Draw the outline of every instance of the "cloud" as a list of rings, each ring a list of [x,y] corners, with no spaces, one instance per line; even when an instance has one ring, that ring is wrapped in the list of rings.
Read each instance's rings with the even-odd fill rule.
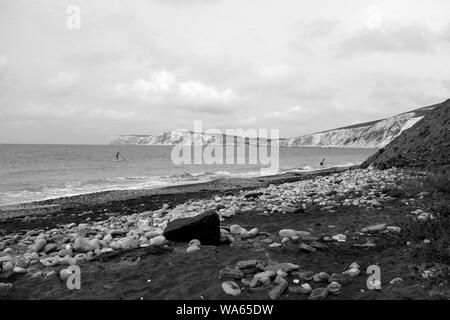
[[[350,56],[355,54],[362,53],[421,53],[430,52],[434,50],[437,38],[436,34],[424,27],[412,25],[403,26],[376,28],[370,29],[366,28],[358,32],[353,36],[343,41],[338,47],[340,55]]]
[[[265,117],[271,119],[278,119],[287,120],[300,115],[301,114],[305,111],[303,107],[299,106],[295,106],[281,111],[278,110],[272,111],[266,114]]]
[[[338,21],[321,18],[310,21],[302,21],[297,25],[296,30],[296,36],[303,38],[322,38],[326,37],[330,35],[337,29],[339,25]]]
[[[221,89],[215,87],[204,83],[200,81],[191,80],[187,81],[179,81],[174,74],[163,70],[151,73],[147,78],[141,78],[134,80],[129,83],[118,83],[113,86],[116,96],[121,97],[137,97],[146,102],[155,102],[170,101],[179,105],[206,104],[213,104],[226,105],[236,101],[238,97],[231,88]]]
[[[153,119],[148,113],[143,113],[138,110],[119,110],[109,107],[94,106],[74,104],[50,105],[46,105],[34,102],[28,102],[23,105],[15,108],[9,108],[4,111],[3,114],[13,119],[26,119],[29,121],[37,120],[37,121],[54,119],[59,120],[66,120],[75,118],[79,120],[82,119],[92,119],[128,121],[145,121]]]
[[[371,113],[376,113],[384,109],[387,114],[392,113],[392,108],[397,108],[402,107],[408,110],[437,103],[446,99],[446,90],[441,87],[441,83],[432,79],[424,79],[397,77],[392,77],[377,81],[373,86],[372,90],[369,95],[370,99],[375,102],[376,107],[372,108],[366,107],[366,112]]]
[[[289,66],[282,64],[278,65],[274,65],[264,66],[259,67],[257,71],[258,75],[259,75],[265,78],[271,79],[275,79],[282,78],[289,75],[293,73],[293,68]]]
[[[383,22],[383,15],[380,7],[379,6],[371,5],[367,10],[366,15],[366,19],[365,23],[366,27],[370,30],[374,30],[381,29]]]
[[[337,30],[339,30],[340,22],[329,19],[320,18],[318,19],[307,21],[301,21],[296,24],[292,33],[289,44],[295,52],[305,54],[312,54],[318,52],[327,51],[326,48],[329,42],[333,40],[332,37]]]
[[[450,80],[443,80],[442,83],[445,88],[449,90],[450,90]]]
[[[2,72],[6,66],[7,64],[7,58],[4,56],[0,56],[0,72]]]
[[[64,89],[72,87],[77,82],[79,77],[78,73],[74,72],[60,72],[55,75],[55,76],[51,78],[47,81],[47,85],[51,87],[51,88],[60,89]]]

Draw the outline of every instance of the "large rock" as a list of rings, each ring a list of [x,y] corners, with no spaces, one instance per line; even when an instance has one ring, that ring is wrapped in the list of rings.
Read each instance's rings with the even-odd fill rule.
[[[208,211],[194,217],[185,218],[179,219],[169,222],[164,232],[164,236],[169,240],[184,242],[188,242],[195,238],[199,240],[202,244],[209,245],[216,245],[220,244],[220,222],[218,214],[214,211]]]

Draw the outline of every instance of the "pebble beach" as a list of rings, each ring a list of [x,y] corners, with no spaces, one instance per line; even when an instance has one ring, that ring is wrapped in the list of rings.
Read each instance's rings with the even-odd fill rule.
[[[220,180],[202,184],[154,190],[118,191],[51,200],[0,209],[0,299],[282,299],[425,299],[429,296],[422,287],[423,274],[430,271],[410,264],[399,235],[401,229],[396,223],[398,217],[409,215],[419,220],[433,219],[432,215],[422,210],[425,198],[409,199],[398,190],[409,176],[420,173],[397,169],[379,170],[372,168],[363,169],[356,167],[324,170],[309,174],[294,174],[248,179]],[[194,236],[187,242],[174,241],[165,236],[169,224],[180,219],[194,218],[207,212],[217,215],[220,226],[220,242],[216,244],[203,243]],[[380,266],[383,282],[375,290],[367,288],[367,268],[373,265]],[[65,282],[70,275],[68,267],[78,265],[81,271],[81,289],[69,290]]]

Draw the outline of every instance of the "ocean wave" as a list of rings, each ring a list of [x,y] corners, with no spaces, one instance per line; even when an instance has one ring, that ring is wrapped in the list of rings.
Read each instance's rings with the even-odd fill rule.
[[[235,178],[249,178],[261,176],[264,173],[260,170],[257,171],[239,172],[218,171],[206,172],[185,172],[177,174],[156,176],[135,176],[125,177],[119,176],[100,179],[93,179],[86,181],[69,181],[61,183],[49,184],[38,188],[23,188],[23,190],[19,190],[0,192],[0,205],[6,205],[30,202],[86,194],[105,191],[120,190],[154,189],[177,185],[193,184],[211,181],[218,179]],[[272,174],[295,172],[311,172],[319,169],[308,166],[304,166],[300,168],[284,168]],[[349,162],[341,165],[335,165],[335,167],[343,167],[357,165],[358,163]]]
[[[184,173],[171,175],[155,176],[114,177],[109,177],[102,179],[94,179],[83,182],[79,181],[73,181],[56,184],[50,184],[37,189],[27,189],[16,191],[10,191],[0,192],[0,205],[6,205],[30,202],[91,193],[116,190],[132,190],[160,188],[170,186],[206,182],[223,177],[231,177],[232,173],[225,171],[212,172]]]

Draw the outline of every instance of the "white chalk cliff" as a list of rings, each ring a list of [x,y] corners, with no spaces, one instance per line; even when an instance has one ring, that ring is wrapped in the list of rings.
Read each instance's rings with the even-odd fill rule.
[[[390,118],[350,126],[287,139],[279,139],[279,146],[298,147],[328,147],[351,148],[382,148],[388,144],[405,130],[409,129],[423,118],[425,114],[434,109],[437,105],[433,105],[394,116]],[[155,135],[120,135],[110,144],[153,145],[170,145],[183,144],[187,145],[196,144],[208,145],[221,144],[259,144],[263,145],[268,142],[264,139],[257,140],[219,134],[194,133],[189,131],[177,130],[167,132],[162,132]]]
[[[382,148],[388,144],[405,130],[411,127],[423,118],[423,116],[415,116],[414,112],[405,114],[382,120],[367,125],[342,128],[288,139],[287,145],[293,147],[328,147],[351,148]]]
[[[175,145],[179,144],[188,145],[218,145],[229,144],[233,145],[250,144],[256,144],[258,143],[257,139],[247,139],[236,136],[229,136],[222,134],[195,133],[190,131],[178,130],[166,132],[161,132],[155,135],[119,135],[110,144],[121,145]],[[266,144],[266,139],[259,139],[259,144]]]

